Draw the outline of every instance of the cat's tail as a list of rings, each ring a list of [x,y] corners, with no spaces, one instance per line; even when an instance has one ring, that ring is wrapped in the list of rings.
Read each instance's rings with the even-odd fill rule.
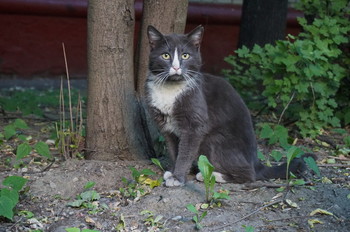
[[[278,179],[278,178],[282,179],[286,179],[287,175],[287,163],[283,163],[282,165],[276,166],[268,167],[260,163],[255,164],[256,180]],[[291,171],[295,176],[300,176],[306,169],[306,165],[304,161],[304,158],[311,157],[315,159],[316,161],[317,157],[314,154],[310,153],[305,153],[304,155],[299,158],[296,158],[292,160],[289,166],[289,169],[288,176]]]

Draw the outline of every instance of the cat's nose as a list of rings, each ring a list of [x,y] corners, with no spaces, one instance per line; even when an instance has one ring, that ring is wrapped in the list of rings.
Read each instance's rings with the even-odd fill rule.
[[[180,70],[180,67],[175,67],[177,66],[174,67],[173,65],[173,68],[176,72],[179,68]]]

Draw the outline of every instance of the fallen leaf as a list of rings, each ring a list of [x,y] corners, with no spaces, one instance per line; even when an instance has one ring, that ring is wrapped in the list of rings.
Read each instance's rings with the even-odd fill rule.
[[[272,200],[274,200],[278,198],[283,196],[283,193],[280,193],[276,194],[273,198],[272,196]]]
[[[333,183],[332,182],[329,178],[325,177],[322,177],[322,183],[329,184]]]
[[[310,228],[314,228],[314,224],[325,224],[323,222],[317,219],[310,219],[309,218],[308,223],[310,227]]]
[[[87,217],[86,215],[85,220],[87,223],[96,224],[96,223],[93,219],[88,216]]]
[[[335,164],[336,162],[337,161],[333,158],[329,158],[331,159],[327,159],[327,164]]]
[[[289,199],[287,199],[285,200],[288,205],[294,208],[298,208],[298,207],[297,203],[294,202]]]
[[[310,214],[310,216],[313,216],[317,214],[321,214],[333,216],[333,213],[329,212],[329,211],[318,208],[317,209],[312,211]]]

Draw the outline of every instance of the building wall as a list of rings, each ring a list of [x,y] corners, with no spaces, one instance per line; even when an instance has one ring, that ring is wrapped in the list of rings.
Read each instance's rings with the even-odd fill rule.
[[[57,0],[53,1],[39,0],[0,0],[0,78],[5,77],[31,78],[40,77],[57,77],[65,74],[65,70],[62,47],[62,43],[65,43],[70,76],[74,78],[85,78],[87,69],[87,32],[86,23],[87,0]],[[209,4],[190,2],[187,21],[186,32],[201,24],[205,27],[204,40],[201,48],[204,64],[204,71],[220,75],[221,70],[229,67],[222,59],[235,51],[238,38],[241,10],[241,6],[229,4]],[[299,12],[290,9],[288,16],[287,33],[297,34],[300,29],[296,22],[296,16],[301,16]],[[136,17],[135,38],[138,38],[139,24],[142,11],[142,1],[136,0],[135,7]]]

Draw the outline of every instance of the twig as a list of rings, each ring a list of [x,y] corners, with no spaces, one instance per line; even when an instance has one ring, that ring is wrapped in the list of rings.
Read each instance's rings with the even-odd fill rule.
[[[73,118],[72,109],[71,92],[71,90],[70,79],[69,74],[67,61],[65,47],[64,43],[62,43],[64,59],[65,63],[65,65],[67,80],[68,91],[69,103],[70,118],[71,124],[71,132],[74,132]]]
[[[42,173],[49,170],[54,163],[55,161],[55,159],[53,159],[53,161],[47,166],[43,169],[39,171],[33,172],[23,172],[23,174],[35,174]]]
[[[268,220],[270,222],[280,221],[289,220],[301,218],[313,217],[314,216],[307,215],[303,215],[301,216],[297,216],[293,217],[283,218]]]
[[[219,230],[237,223],[247,218],[260,211],[261,210],[262,210],[275,204],[276,204],[280,203],[284,201],[284,199],[280,199],[282,200],[275,201],[261,207],[255,210],[239,219],[235,221],[225,225],[215,228],[214,231],[215,231]]]
[[[286,106],[283,110],[278,121],[278,125],[279,125],[285,112],[294,98],[295,94],[295,93],[294,91],[289,101]]]
[[[300,185],[292,184],[282,184],[268,183],[264,183],[254,182],[247,185],[245,185],[245,187],[243,189],[247,190],[255,188],[265,187],[269,188],[273,188],[288,187],[298,186]],[[305,185],[311,185],[314,183],[312,182],[305,182],[304,186]]]
[[[350,164],[318,164],[319,167],[340,167],[349,168],[350,166]]]

